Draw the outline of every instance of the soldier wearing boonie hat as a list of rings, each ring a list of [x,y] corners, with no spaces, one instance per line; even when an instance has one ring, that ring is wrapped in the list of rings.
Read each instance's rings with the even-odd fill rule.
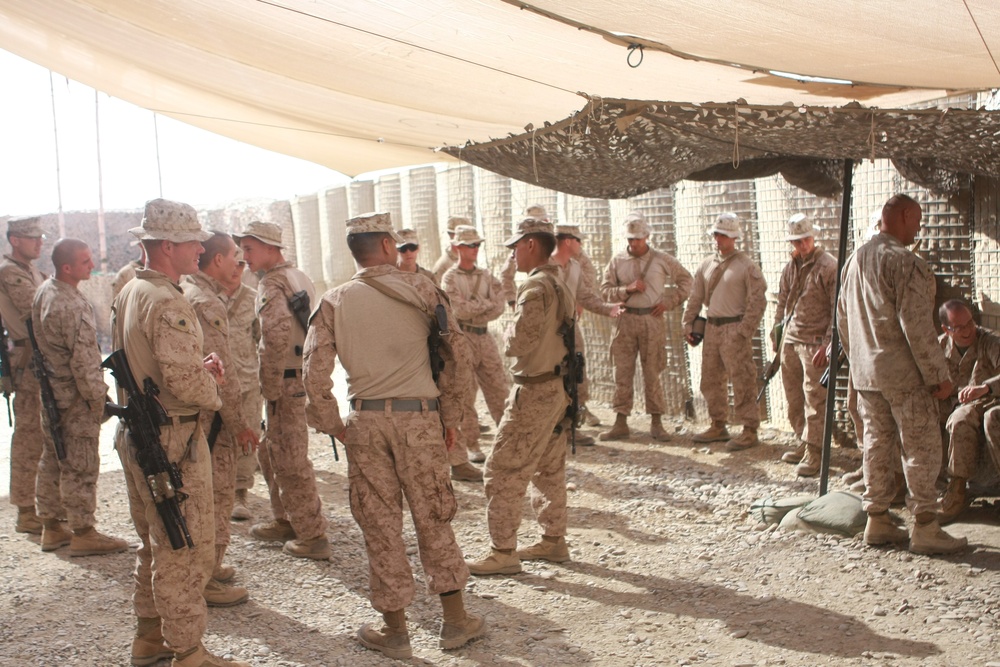
[[[40,470],[39,463],[43,447],[51,447],[48,432],[42,428],[40,388],[37,381],[30,369],[31,353],[25,321],[30,318],[33,300],[36,290],[47,277],[37,269],[33,262],[40,257],[44,236],[39,216],[10,219],[7,224],[7,238],[12,249],[0,263],[0,314],[13,346],[10,355],[12,377],[0,378],[4,394],[8,396],[13,392],[14,429],[11,441],[11,470],[9,502],[18,507],[18,516],[15,528],[18,533],[42,534],[43,526],[36,513],[36,483],[46,487],[46,493],[55,493],[58,498],[58,477],[50,471]]]
[[[621,314],[617,320],[610,351],[614,366],[615,388],[612,407],[616,414],[615,424],[599,436],[602,440],[624,439],[631,436],[627,420],[633,409],[636,356],[641,359],[646,411],[650,416],[650,435],[654,440],[665,441],[671,439],[661,423],[666,407],[661,374],[666,367],[666,322],[662,314],[681,305],[690,293],[692,279],[690,273],[672,256],[648,245],[651,228],[641,211],[630,212],[624,222],[627,248],[613,257],[605,270],[601,293],[605,301],[621,304]]]
[[[707,316],[702,353],[702,376],[700,388],[705,398],[712,424],[707,430],[692,437],[695,442],[727,441],[727,448],[732,451],[745,449],[758,444],[757,432],[761,418],[756,401],[757,375],[753,360],[752,339],[758,328],[766,306],[766,282],[759,268],[745,253],[736,249],[736,241],[742,237],[740,217],[732,213],[722,213],[708,231],[716,242],[717,253],[705,260],[695,274],[694,287],[682,320],[685,335],[690,345],[697,345],[697,339],[692,336],[693,323],[704,307]],[[731,439],[726,426],[728,410],[728,394],[727,385],[732,382],[736,416],[744,424],[741,434]]]
[[[124,350],[132,371],[140,385],[148,377],[159,387],[158,399],[169,417],[160,434],[168,459],[179,468],[183,483],[185,516],[194,547],[174,550],[156,511],[134,448],[121,426],[116,435],[116,447],[121,458],[129,491],[130,511],[144,546],[138,550],[133,604],[139,622],[132,648],[132,664],[146,664],[173,656],[173,665],[184,667],[209,664],[244,666],[248,663],[225,660],[208,655],[201,641],[206,628],[207,614],[203,594],[210,577],[215,558],[211,458],[203,430],[197,425],[200,411],[216,411],[222,406],[217,381],[224,371],[216,355],[202,358],[203,332],[194,309],[184,297],[178,285],[181,276],[197,272],[202,240],[207,238],[191,205],[160,199],[147,201],[141,226],[129,230],[146,248],[147,266],[125,285],[113,304],[112,347]]]
[[[515,281],[515,277],[517,270],[512,253],[506,259],[500,273],[500,278],[503,289],[504,300],[512,310],[515,306],[516,288]],[[533,204],[525,209],[525,217],[535,218],[551,222],[550,216],[545,208],[539,204]]]
[[[504,307],[503,293],[500,281],[487,270],[476,265],[479,249],[484,240],[474,226],[461,224],[455,228],[453,243],[459,262],[447,270],[442,277],[442,288],[447,295],[472,353],[474,374],[494,424],[499,424],[510,384],[506,368],[500,356],[496,341],[488,332],[488,324],[502,315]],[[478,482],[482,480],[482,472],[468,461],[483,462],[486,458],[479,445],[480,430],[475,402],[476,394],[474,385],[466,397],[465,417],[460,427],[460,448],[451,451],[449,457],[453,480]]]
[[[461,216],[450,216],[447,221],[446,231],[448,240],[444,245],[444,252],[435,264],[432,270],[436,278],[436,282],[440,283],[445,272],[457,262],[457,255],[454,249],[453,242],[455,231],[459,226],[474,226],[469,218]]]
[[[305,420],[305,396],[302,381],[303,347],[307,331],[307,320],[315,304],[315,290],[311,279],[284,259],[282,232],[277,224],[252,220],[235,238],[251,271],[262,273],[257,291],[256,308],[260,323],[261,335],[258,345],[259,366],[259,383],[266,406],[266,437],[262,439],[258,451],[258,460],[269,491],[273,520],[252,525],[249,533],[257,540],[283,542],[283,551],[291,556],[321,560],[329,558],[331,551],[326,533],[327,525],[316,483],[315,472],[308,454],[308,427]]]
[[[418,235],[416,230],[405,228],[397,231],[400,240],[396,244],[398,253],[397,262],[397,268],[401,271],[413,273],[418,273],[427,277],[437,286],[438,282],[433,272],[419,265],[417,261],[420,245]]]
[[[837,260],[815,243],[812,218],[803,213],[797,213],[789,218],[786,238],[794,248],[789,261],[783,269],[779,284],[777,305],[771,339],[776,354],[780,354],[782,382],[788,406],[789,420],[799,441],[796,447],[782,455],[781,460],[790,463],[797,463],[796,474],[802,477],[813,477],[819,472],[824,431],[824,420],[827,389],[819,383],[828,361],[826,350],[831,338],[833,321],[832,315],[836,301]],[[782,338],[777,340],[779,324]]]

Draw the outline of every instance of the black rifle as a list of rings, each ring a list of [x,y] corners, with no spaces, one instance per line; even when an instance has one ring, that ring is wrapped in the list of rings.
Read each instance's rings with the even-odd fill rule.
[[[584,381],[585,363],[583,353],[576,350],[575,343],[575,320],[563,322],[559,329],[559,333],[562,337],[567,350],[567,354],[560,367],[556,369],[557,374],[562,374],[564,388],[570,399],[570,404],[567,406],[564,421],[569,420],[571,451],[575,456],[575,437],[578,424],[582,416],[579,403],[579,384]]]
[[[837,362],[838,369],[846,367],[848,361],[842,345],[841,346],[838,341],[838,364]],[[821,377],[819,381],[820,385],[827,389],[830,381],[830,365],[828,365]]]
[[[9,338],[8,333],[3,324],[2,317],[0,317],[0,385],[2,385],[2,392],[7,405],[7,413],[9,426],[13,427],[13,423],[11,409],[11,395],[13,391],[13,377],[9,349]]]
[[[434,321],[432,321],[430,333],[428,337],[428,346],[431,370],[434,383],[437,384],[441,373],[444,369],[445,363],[440,350],[444,337],[450,335],[447,318],[446,310],[443,304],[437,304],[434,310]]]
[[[308,293],[303,289],[292,294],[291,298],[288,299],[288,305],[293,315],[302,327],[304,331],[308,332],[308,323],[311,312],[310,309],[310,299]]]
[[[28,318],[25,322],[32,351],[32,371],[39,383],[41,399],[44,411],[45,418],[53,443],[55,452],[59,461],[65,460],[66,456],[65,444],[62,437],[60,426],[61,418],[47,370],[44,357],[38,346],[34,333],[32,319]]]
[[[221,412],[216,411],[214,414],[207,437],[207,441],[210,452],[214,450],[214,446],[222,429],[223,423]]]
[[[777,373],[780,368],[782,346],[784,342],[784,331],[790,320],[791,314],[789,314],[783,321],[775,325],[773,329],[775,334],[775,353],[773,358],[766,368],[761,378],[763,383],[758,393],[756,400],[758,404],[765,393],[770,382]]]
[[[106,410],[124,422],[131,444],[135,449],[136,459],[144,475],[151,495],[174,550],[194,546],[184,517],[180,510],[180,503],[188,497],[179,490],[184,486],[178,466],[168,460],[160,439],[160,428],[171,421],[157,398],[159,390],[153,379],[146,377],[141,391],[129,366],[124,350],[118,349],[106,358],[100,367],[110,369],[120,389],[128,397],[125,407],[109,403]]]

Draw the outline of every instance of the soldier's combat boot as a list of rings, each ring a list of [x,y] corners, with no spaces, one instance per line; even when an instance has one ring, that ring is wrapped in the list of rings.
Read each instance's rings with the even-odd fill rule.
[[[451,480],[460,481],[481,482],[484,478],[481,470],[467,461],[461,464],[451,467]]]
[[[968,545],[967,537],[953,537],[941,529],[935,513],[931,512],[922,512],[916,516],[916,520],[911,530],[909,552],[927,555],[944,554],[952,554],[964,551]]]
[[[231,515],[231,519],[235,521],[244,521],[252,518],[252,514],[247,505],[247,489],[236,489],[235,501]]]
[[[439,648],[446,650],[459,648],[472,639],[481,636],[485,631],[485,623],[483,618],[477,615],[467,613],[464,607],[463,595],[461,589],[439,595],[444,613],[439,638]]]
[[[599,418],[586,406],[584,406],[583,411],[584,423],[588,426],[592,427],[601,426],[601,422]]]
[[[196,648],[176,653],[170,667],[251,667],[250,663],[233,660],[226,660],[210,653],[205,649],[203,645],[199,644]]]
[[[128,544],[125,540],[105,535],[97,531],[95,527],[91,526],[74,532],[70,542],[70,557],[77,557],[110,554],[124,551],[128,548]]]
[[[864,540],[866,544],[871,545],[898,544],[907,542],[909,536],[906,530],[896,525],[886,511],[878,513],[869,513],[864,533]]]
[[[627,416],[618,412],[614,425],[607,431],[600,433],[598,437],[602,441],[626,439],[630,437],[630,430],[627,421]]]
[[[390,658],[398,660],[404,660],[412,657],[412,650],[406,625],[405,610],[396,611],[383,613],[384,626],[378,629],[369,624],[362,626],[358,632],[358,641],[367,648],[378,651]]]
[[[15,528],[16,532],[38,535],[42,535],[43,527],[42,521],[37,515],[35,511],[35,506],[30,506],[18,507],[18,514]]]
[[[263,541],[272,541],[284,543],[289,540],[295,539],[297,536],[289,521],[285,519],[276,519],[269,522],[256,524],[250,528],[250,535],[256,539]]]
[[[741,433],[727,442],[726,447],[728,451],[739,451],[751,448],[759,444],[756,430],[746,427],[744,427]]]
[[[693,442],[704,443],[727,441],[730,439],[730,435],[726,427],[726,423],[722,421],[713,421],[712,425],[704,431],[691,437]]]
[[[65,522],[53,518],[42,520],[43,525],[41,541],[41,547],[43,552],[50,552],[70,544],[74,535],[68,528]]]
[[[802,461],[803,457],[805,456],[806,446],[804,442],[800,441],[794,448],[784,452],[780,458],[781,461],[792,464],[797,464]]]
[[[863,467],[859,467],[858,469],[843,474],[841,478],[844,483],[850,487],[859,482],[863,484],[864,476]]]
[[[474,463],[483,463],[486,459],[486,455],[479,448],[478,444],[473,447],[469,449],[469,460]]]
[[[650,435],[655,440],[663,442],[669,441],[671,437],[664,428],[662,424],[661,415],[657,414],[652,414],[651,419]]]
[[[227,583],[232,580],[236,573],[235,567],[224,564],[224,558],[227,547],[226,545],[216,545],[216,557],[214,570],[212,574],[213,579],[221,583]]]
[[[796,467],[795,471],[797,476],[802,477],[813,477],[818,474],[821,466],[822,454],[821,446],[807,444],[805,454],[801,461]]]
[[[565,537],[543,536],[542,540],[535,544],[517,551],[517,557],[522,561],[544,560],[549,562],[562,563],[570,560],[570,556]]]
[[[575,444],[578,446],[594,446],[596,443],[595,439],[591,436],[577,432],[575,439]]]
[[[131,654],[131,664],[135,667],[146,667],[154,664],[162,660],[172,658],[175,653],[166,644],[163,637],[161,627],[161,621],[160,617],[146,618],[138,618],[136,633],[132,641]]]
[[[300,539],[296,539],[285,542],[283,546],[283,552],[289,555],[300,558],[306,558],[316,560],[327,560],[331,557],[332,553],[329,541],[325,534],[308,540]]]
[[[944,495],[938,515],[939,524],[946,525],[952,522],[969,506],[970,502],[968,497],[965,478],[954,477],[950,480]]]
[[[476,561],[465,561],[471,574],[478,576],[497,574],[516,574],[521,572],[522,568],[520,560],[514,550],[499,550],[492,547],[490,555],[483,559]]]
[[[239,586],[228,586],[212,578],[208,582],[203,593],[206,604],[211,607],[229,607],[238,605],[246,602],[249,598],[249,594],[247,589]]]

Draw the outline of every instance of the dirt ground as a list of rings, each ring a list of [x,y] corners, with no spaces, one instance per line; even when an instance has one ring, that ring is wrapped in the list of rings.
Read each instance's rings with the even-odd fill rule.
[[[817,491],[818,480],[796,480],[791,466],[776,461],[788,442],[786,434],[765,431],[761,447],[731,455],[721,445],[693,446],[689,438],[699,425],[677,421],[672,443],[651,444],[647,417],[637,416],[631,440],[579,448],[568,464],[571,562],[561,565],[528,563],[520,576],[472,578],[466,590],[468,608],[487,617],[488,635],[456,651],[442,652],[436,645],[440,608],[437,599],[421,592],[408,611],[416,663],[443,665],[772,665],[999,666],[1000,580],[1000,532],[996,505],[979,503],[950,531],[969,537],[970,551],[957,557],[931,558],[893,549],[869,549],[859,540],[762,528],[748,517],[747,508],[756,498]],[[229,561],[239,569],[236,582],[251,589],[251,601],[236,608],[210,610],[206,646],[258,666],[388,665],[393,662],[359,646],[353,636],[360,624],[377,620],[366,598],[367,568],[361,535],[348,509],[346,464],[334,461],[328,438],[313,435],[312,454],[329,521],[335,557],[329,562],[304,562],[284,556],[277,547],[248,539],[249,523],[235,524]],[[42,554],[36,540],[14,532],[15,508],[0,504],[0,665],[127,665],[134,622],[130,602],[133,553],[70,559],[66,549]],[[469,557],[483,556],[489,546],[481,485],[455,482],[460,509],[453,523],[461,546]],[[100,478],[98,515],[101,530],[133,539],[122,474],[109,468]],[[857,467],[857,451],[834,449],[832,490],[844,488],[838,474]],[[251,504],[256,516],[267,518],[266,490],[258,478]],[[521,535],[524,544],[537,540],[538,531],[526,503]],[[410,521],[406,528],[416,576],[423,583]],[[595,410],[607,422],[611,414]]]

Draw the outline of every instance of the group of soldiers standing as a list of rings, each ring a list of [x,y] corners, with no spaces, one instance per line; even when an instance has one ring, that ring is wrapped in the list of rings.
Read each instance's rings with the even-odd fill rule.
[[[255,539],[280,543],[288,557],[327,560],[333,552],[308,450],[309,426],[345,444],[351,511],[362,531],[369,560],[371,601],[384,623],[359,629],[360,643],[399,660],[412,655],[404,612],[416,593],[402,533],[403,497],[411,510],[428,589],[442,601],[441,648],[454,649],[485,632],[484,619],[465,610],[462,593],[469,575],[516,574],[525,560],[569,561],[565,467],[571,420],[593,419],[569,351],[584,349],[577,321],[583,308],[617,320],[613,342],[615,422],[600,440],[629,439],[636,357],[641,361],[651,439],[670,440],[663,423],[667,312],[686,304],[681,320],[686,342],[702,346],[702,387],[712,424],[692,439],[741,450],[758,445],[757,379],[751,342],[765,313],[766,283],[758,266],[736,246],[743,234],[738,216],[722,214],[709,229],[717,250],[691,275],[674,257],[649,245],[650,225],[638,211],[625,220],[627,248],[610,259],[599,285],[578,225],[553,225],[543,207],[531,207],[505,244],[511,251],[500,280],[476,263],[483,239],[467,218],[449,219],[451,246],[431,272],[417,264],[417,233],[394,229],[387,213],[370,213],[348,220],[346,243],[360,271],[318,299],[310,280],[285,259],[280,226],[255,220],[235,235],[204,231],[192,206],[160,199],[147,202],[141,225],[130,230],[142,254],[115,279],[111,343],[162,408],[158,437],[164,456],[180,475],[189,548],[176,548],[160,512],[162,489],[150,481],[145,452],[122,424],[114,442],[125,472],[131,515],[141,542],[136,555],[132,663],[139,667],[170,657],[175,667],[241,665],[209,654],[201,644],[209,606],[239,605],[250,596],[225,561],[232,519],[250,519],[246,496],[258,466],[267,485],[272,517],[249,529]],[[880,233],[847,260],[837,316],[863,425],[866,539],[871,544],[905,541],[918,553],[948,553],[966,546],[940,529],[935,485],[943,456],[938,422],[946,423],[952,444],[945,521],[961,511],[984,432],[999,431],[1000,416],[983,401],[1000,387],[1000,339],[975,325],[968,305],[951,301],[941,309],[945,335],[937,342],[930,319],[934,275],[906,247],[919,229],[920,205],[899,195],[884,207]],[[120,552],[127,543],[94,530],[99,430],[106,417],[106,394],[93,309],[76,287],[94,268],[90,249],[82,240],[60,239],[51,252],[57,275],[46,280],[33,265],[44,241],[38,218],[9,221],[11,252],[0,266],[0,314],[10,337],[10,375],[16,421],[11,450],[11,502],[18,506],[17,531],[39,534],[45,552],[68,546],[72,557]],[[797,446],[782,456],[803,477],[818,473],[826,389],[818,380],[828,361],[835,308],[836,261],[815,243],[811,221],[800,213],[788,222],[793,252],[779,283],[775,342]],[[483,481],[491,549],[482,558],[465,562],[450,523],[457,508],[451,480]],[[915,524],[910,535],[895,526],[886,514],[902,474]],[[528,491],[542,534],[538,543],[518,549],[521,504]],[[481,450],[475,396],[480,388],[497,432],[488,455]],[[334,363],[338,357],[347,377],[348,415],[344,420],[332,392]],[[57,409],[44,419],[35,367],[51,381]],[[515,315],[499,346],[488,327],[509,305]],[[730,384],[741,432],[731,437],[727,425]],[[43,361],[34,363],[26,322],[31,321]],[[936,398],[962,406],[939,421]],[[66,458],[58,459],[52,433],[62,434]]]

